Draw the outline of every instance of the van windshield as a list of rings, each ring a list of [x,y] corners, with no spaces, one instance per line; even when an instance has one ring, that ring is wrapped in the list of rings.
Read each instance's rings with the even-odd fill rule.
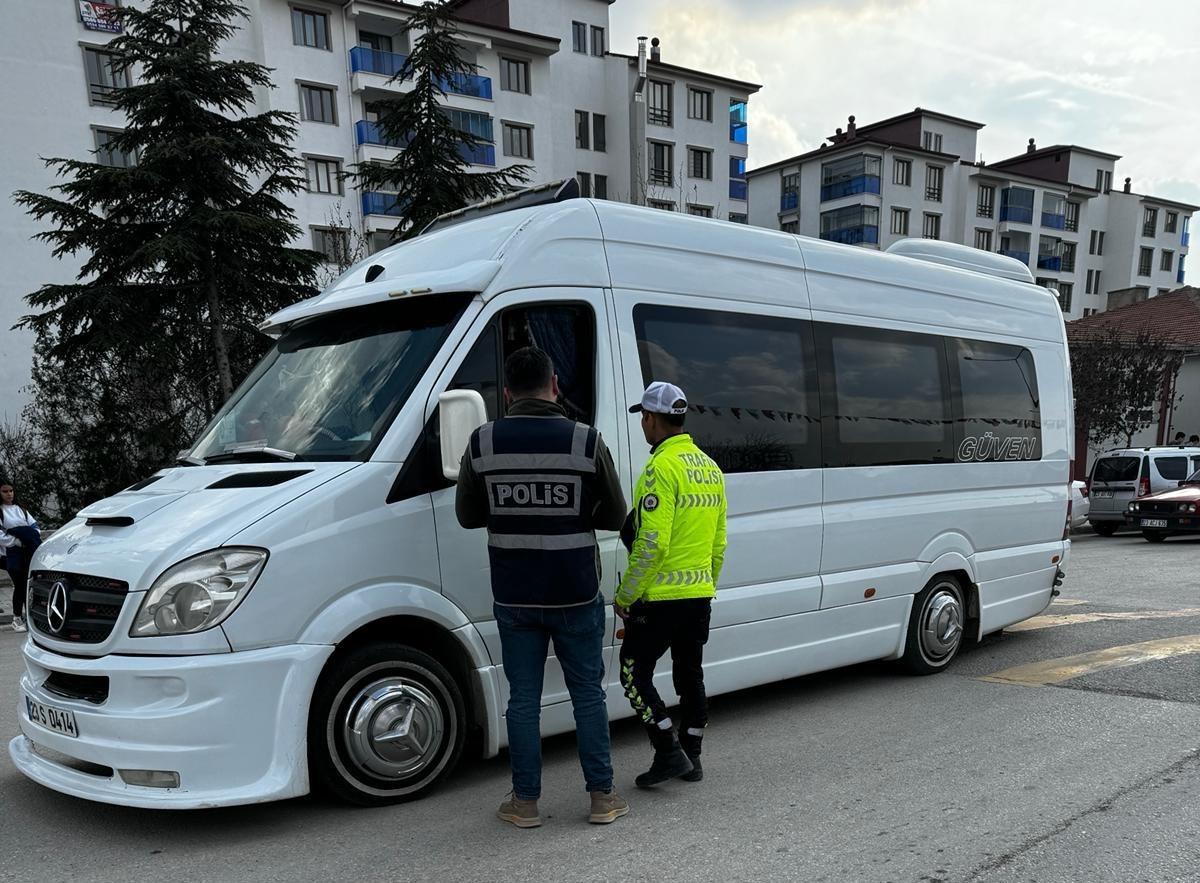
[[[1140,458],[1126,456],[1102,458],[1096,462],[1093,475],[1093,481],[1105,483],[1137,481],[1140,462]]]
[[[289,328],[207,427],[190,453],[192,462],[282,459],[329,460],[367,459],[471,299],[471,294],[431,296],[349,309],[304,320]]]

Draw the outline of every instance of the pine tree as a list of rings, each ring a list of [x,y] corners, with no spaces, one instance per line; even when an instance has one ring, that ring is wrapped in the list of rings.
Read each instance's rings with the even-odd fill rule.
[[[476,149],[483,139],[455,125],[443,101],[451,83],[476,73],[477,66],[461,58],[455,38],[456,31],[448,1],[434,0],[412,12],[403,32],[414,36],[408,58],[390,82],[413,79],[413,88],[397,97],[379,102],[380,116],[377,124],[385,142],[400,147],[397,157],[387,163],[361,163],[354,174],[360,189],[393,192],[402,218],[392,238],[405,239],[415,236],[440,215],[507,192],[528,180],[529,166],[516,165],[490,172],[471,172],[465,155]]]

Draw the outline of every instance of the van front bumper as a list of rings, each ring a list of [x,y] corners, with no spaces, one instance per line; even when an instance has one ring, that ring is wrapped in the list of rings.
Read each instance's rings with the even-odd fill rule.
[[[314,685],[334,647],[322,645],[296,645],[233,653],[174,657],[139,657],[112,655],[94,659],[67,657],[46,651],[28,639],[24,648],[26,668],[21,677],[18,713],[21,733],[8,744],[15,766],[29,778],[64,794],[107,803],[146,808],[192,809],[269,801],[303,795],[308,791],[306,744],[308,708]],[[57,672],[61,683],[108,678],[107,695],[99,704],[46,689],[47,678]],[[26,697],[49,708],[74,714],[78,737],[57,732],[29,719]],[[179,774],[179,787],[164,788],[126,784],[120,770],[160,771]]]

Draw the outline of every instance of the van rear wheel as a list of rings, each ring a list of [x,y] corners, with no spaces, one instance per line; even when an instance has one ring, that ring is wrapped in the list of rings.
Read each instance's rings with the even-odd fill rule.
[[[943,671],[958,653],[963,641],[965,617],[964,591],[958,581],[951,576],[938,576],[916,596],[909,621],[903,662],[910,672],[921,676]]]
[[[462,691],[449,671],[431,655],[401,644],[388,642],[363,646],[334,661],[323,674],[314,693],[309,722],[309,769],[313,788],[346,802],[367,806],[377,806],[412,799],[430,790],[458,764],[464,746],[466,714]]]

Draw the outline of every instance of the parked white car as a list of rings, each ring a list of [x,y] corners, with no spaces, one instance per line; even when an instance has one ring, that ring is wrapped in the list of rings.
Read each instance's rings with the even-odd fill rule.
[[[1072,512],[1071,525],[1072,529],[1080,529],[1087,523],[1090,511],[1090,498],[1087,483],[1081,480],[1074,480],[1072,484]]]

